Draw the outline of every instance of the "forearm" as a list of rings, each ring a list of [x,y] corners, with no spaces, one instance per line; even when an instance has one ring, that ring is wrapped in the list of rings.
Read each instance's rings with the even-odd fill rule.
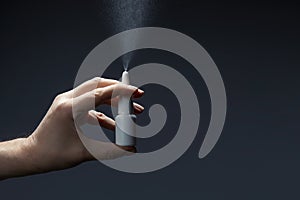
[[[55,148],[51,148],[45,144],[37,141],[33,136],[33,134],[27,138],[22,138],[0,143],[0,180],[6,179],[8,178],[17,177],[35,174],[64,169],[72,167],[78,164],[83,161],[78,152],[75,153],[79,159],[74,159],[72,155],[74,153],[67,150],[67,149],[56,151]]]
[[[0,145],[0,180],[5,179],[11,177],[22,176],[35,173],[38,169],[38,167],[34,162],[35,156],[32,155],[32,146],[30,139],[26,138],[19,138],[21,139],[17,139],[5,142],[1,142]]]

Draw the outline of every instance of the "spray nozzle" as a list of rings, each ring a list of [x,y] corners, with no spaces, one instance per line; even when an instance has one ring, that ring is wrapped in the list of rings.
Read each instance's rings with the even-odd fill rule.
[[[133,104],[131,99],[129,95],[122,95],[124,96],[120,96],[118,107],[118,114],[132,114],[133,112]],[[128,85],[130,84],[129,73],[126,71],[125,70],[122,74],[122,83]]]

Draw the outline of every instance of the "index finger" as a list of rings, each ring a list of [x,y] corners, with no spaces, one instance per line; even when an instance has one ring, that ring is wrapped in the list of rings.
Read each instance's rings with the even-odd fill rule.
[[[109,100],[114,97],[120,95],[124,95],[129,96],[127,95],[132,95],[133,98],[137,98],[141,97],[144,93],[145,92],[141,90],[134,86],[120,83],[101,88],[98,88],[79,96],[75,98],[73,98],[73,108],[75,108],[79,111],[88,110],[94,109],[95,106],[100,106],[98,105],[103,104],[108,100]]]
[[[73,95],[72,97],[74,98],[91,91],[97,88],[100,88],[116,84],[120,83],[119,81],[111,79],[96,77],[94,78],[89,80],[85,82],[73,89]]]

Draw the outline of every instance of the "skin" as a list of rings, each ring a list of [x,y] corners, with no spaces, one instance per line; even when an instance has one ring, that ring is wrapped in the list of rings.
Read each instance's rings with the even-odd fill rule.
[[[97,124],[103,127],[111,130],[115,130],[115,124],[114,120],[97,111],[93,110],[91,106],[87,104],[91,99],[95,101],[95,107],[104,104],[117,105],[119,95],[128,95],[132,94],[132,98],[138,98],[142,96],[144,92],[136,87],[122,84],[115,80],[100,78],[98,77],[87,81],[72,90],[58,95],[54,100],[51,106],[41,122],[34,132],[28,138],[21,138],[0,143],[0,180],[9,178],[29,175],[70,168],[75,166],[83,162],[98,159],[112,159],[131,154],[136,151],[134,147],[119,147],[112,143],[107,143],[86,138],[75,126],[74,120],[79,119],[80,123]],[[140,113],[145,109],[140,105],[134,102],[134,110],[136,114]],[[91,147],[94,156],[92,156],[82,143],[82,140]],[[72,112],[74,108],[81,111],[74,116]]]

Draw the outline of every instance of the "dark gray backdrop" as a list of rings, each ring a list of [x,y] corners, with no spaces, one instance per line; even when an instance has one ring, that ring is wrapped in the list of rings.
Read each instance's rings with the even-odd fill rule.
[[[299,199],[299,154],[299,71],[299,7],[297,3],[287,2],[283,4],[275,2],[270,3],[254,2],[249,3],[184,1],[161,1],[158,9],[154,11],[155,19],[149,21],[144,26],[159,26],[174,29],[189,35],[205,47],[216,63],[223,77],[228,97],[228,115],[222,136],[212,152],[201,161],[197,156],[209,118],[209,98],[202,80],[190,70],[183,72],[193,83],[201,103],[203,120],[196,140],[185,154],[176,162],[160,171],[146,174],[127,174],[113,170],[97,162],[85,163],[73,169],[45,174],[7,180],[0,183],[0,199],[86,199],[116,199],[120,198],[141,199],[263,199]],[[101,1],[65,0],[63,1],[12,1],[8,3],[1,2],[0,21],[1,26],[0,39],[0,79],[1,101],[0,133],[1,139],[16,137],[24,132],[33,131],[47,110],[56,94],[71,88],[77,71],[86,55],[100,42],[117,32],[110,28],[109,20],[103,12]],[[176,112],[176,103],[168,89],[155,86],[145,86],[146,96],[141,100],[147,107],[149,103],[161,101],[169,107],[170,112]],[[136,64],[151,61],[158,61],[177,67],[181,64],[188,64],[176,57],[165,52],[142,51],[134,55]],[[170,117],[168,127],[160,134],[151,139],[139,141],[140,151],[148,151],[160,147],[172,138],[172,130],[176,128],[176,117]],[[122,70],[112,66],[106,75],[117,79]],[[139,123],[147,123],[147,115],[143,114]]]

